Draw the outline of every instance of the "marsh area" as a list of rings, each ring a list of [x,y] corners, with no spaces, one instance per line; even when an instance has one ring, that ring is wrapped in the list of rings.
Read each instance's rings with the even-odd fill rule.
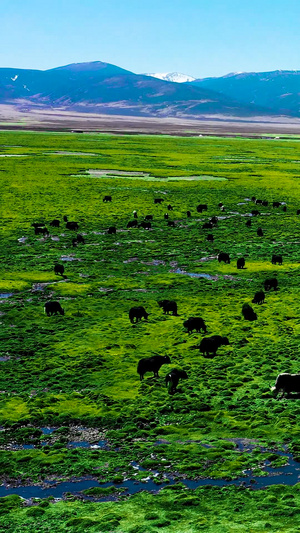
[[[300,445],[299,432],[300,398],[275,396],[271,389],[279,372],[298,373],[300,328],[299,283],[299,143],[294,140],[273,140],[86,134],[14,132],[0,132],[1,155],[26,155],[19,158],[3,157],[0,164],[4,210],[1,215],[0,336],[0,400],[1,526],[8,532],[80,531],[125,533],[254,531],[298,532]],[[142,382],[136,370],[139,359],[156,355],[168,356],[172,362],[161,367],[158,378],[147,372]],[[216,357],[205,357],[198,348],[202,338],[213,335],[227,336],[230,344],[219,347]],[[176,393],[169,394],[164,378],[172,368],[183,369],[189,377],[179,382]],[[253,294],[262,289],[267,278],[277,278],[279,289],[266,292],[265,304],[252,304]],[[188,332],[183,323],[190,317],[203,317],[208,333]],[[130,323],[129,308],[143,306],[149,314],[148,320]],[[59,301],[65,315],[46,316],[44,306],[47,301]],[[157,301],[166,299],[177,302],[178,316],[164,313]],[[245,302],[253,306],[258,320],[246,321],[241,311]],[[44,224],[49,233],[36,235],[32,223]],[[220,251],[230,254],[230,264],[217,261]],[[77,231],[68,229],[62,217],[78,223]],[[283,264],[272,264],[272,254],[282,254]],[[55,262],[64,266],[63,277],[54,273]],[[149,229],[140,226],[149,214],[153,216]],[[138,227],[126,227],[137,211]],[[219,219],[211,229],[202,227],[214,217]],[[237,269],[237,259],[245,257],[245,268]],[[197,212],[198,204],[207,204],[207,211]],[[268,201],[268,205],[256,204],[251,198]],[[84,243],[75,241],[78,233],[84,236]],[[116,227],[116,233],[108,234],[109,227]],[[49,225],[59,219],[59,227]]]

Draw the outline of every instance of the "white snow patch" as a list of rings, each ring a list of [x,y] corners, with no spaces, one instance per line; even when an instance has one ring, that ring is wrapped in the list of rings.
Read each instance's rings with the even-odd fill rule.
[[[197,78],[195,78],[191,76],[176,72],[173,72],[169,73],[146,73],[142,75],[154,77],[162,80],[167,81],[179,83],[190,82],[195,80]]]

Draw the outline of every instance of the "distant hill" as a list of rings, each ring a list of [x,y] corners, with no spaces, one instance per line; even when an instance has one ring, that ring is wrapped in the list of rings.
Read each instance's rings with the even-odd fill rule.
[[[144,75],[136,74],[111,64],[99,62],[77,63],[56,68],[45,71],[8,68],[0,68],[0,103],[16,104],[19,108],[32,106],[55,107],[98,113],[149,116],[158,116],[197,117],[209,114],[216,114],[240,116],[264,115],[264,110],[252,105],[246,105],[228,97],[206,88],[190,84],[174,83],[165,81]]]
[[[149,76],[160,79],[166,81],[174,82],[178,83],[182,83],[194,81],[195,79],[194,77],[184,74],[176,72],[173,72],[169,73],[147,73],[142,75]]]
[[[242,103],[249,105],[259,106],[269,110],[270,113],[288,115],[300,117],[300,71],[287,71],[277,70],[277,71],[257,73],[233,73],[223,77],[199,79],[192,81],[191,85],[216,91]]]

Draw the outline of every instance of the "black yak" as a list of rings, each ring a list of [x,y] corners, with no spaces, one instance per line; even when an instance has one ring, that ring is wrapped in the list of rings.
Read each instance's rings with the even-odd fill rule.
[[[54,267],[54,271],[56,275],[62,275],[63,277],[64,271],[64,265],[59,264],[55,264]]]
[[[197,212],[202,213],[202,211],[207,211],[207,204],[199,204],[196,209],[197,209]]]
[[[66,223],[66,229],[69,229],[74,231],[78,230],[79,226],[77,222],[73,221],[71,221]]]
[[[237,269],[243,269],[245,265],[245,259],[242,257],[243,258],[239,258],[237,261]]]
[[[264,288],[267,292],[268,291],[272,288],[274,289],[274,291],[278,289],[278,280],[275,278],[269,278],[265,280],[264,284]]]
[[[183,324],[184,327],[187,328],[189,334],[193,332],[193,330],[196,330],[197,334],[198,332],[199,334],[201,329],[205,334],[207,330],[204,320],[200,317],[190,317],[190,318],[186,320]]]
[[[247,303],[244,303],[242,307],[242,314],[245,320],[252,321],[257,320],[257,315],[254,311],[252,307]]]
[[[218,261],[219,263],[223,261],[224,263],[229,264],[230,264],[230,257],[228,253],[220,252],[218,256]]]
[[[140,225],[137,227],[141,228],[146,229],[148,230],[151,229],[152,226],[150,221],[142,221]]]
[[[282,390],[282,394],[284,397],[285,393],[289,396],[290,392],[295,392],[300,393],[300,374],[299,374],[282,373],[278,375],[275,383],[275,387],[272,389],[276,392],[276,396],[280,390]]]
[[[187,373],[183,370],[176,369],[172,369],[166,376],[165,378],[165,382],[167,387],[170,394],[174,394],[176,391],[177,386],[179,381],[179,379],[187,379],[188,377]]]
[[[149,315],[146,311],[144,307],[140,306],[136,307],[134,307],[129,310],[129,318],[132,324],[133,322],[134,324],[134,319],[136,319],[136,323],[142,319],[143,317],[146,321],[147,320]]]
[[[218,335],[213,335],[215,336],[207,337],[203,338],[200,344],[200,350],[204,356],[205,354],[209,357],[209,354],[213,354],[215,357],[218,348],[223,345],[229,345],[229,341],[227,337],[223,337]]]
[[[49,301],[45,303],[44,310],[47,315],[47,316],[51,316],[55,314],[55,315],[59,313],[59,314],[64,315],[64,310],[61,306],[59,302],[55,301]]]
[[[274,254],[272,256],[272,261],[271,259],[272,264],[276,264],[275,265],[278,263],[280,265],[282,265],[283,259],[282,260],[282,255],[278,255]]]
[[[39,235],[40,234],[45,235],[49,235],[48,229],[45,227],[35,227],[34,232],[35,230],[35,235]]]
[[[51,227],[59,227],[60,225],[60,221],[57,219],[55,219],[51,221],[50,224]]]
[[[132,220],[127,223],[127,228],[139,227],[138,226],[138,222],[135,218],[135,220]]]
[[[256,292],[252,301],[252,303],[261,304],[263,304],[265,300],[265,295],[264,291],[261,290]]]
[[[143,380],[144,374],[147,372],[152,372],[154,373],[154,377],[159,377],[158,372],[162,365],[165,364],[170,364],[171,362],[169,356],[151,356],[153,357],[145,358],[144,358],[138,361],[137,371],[140,376],[140,380]]]
[[[169,314],[171,311],[173,314],[173,316],[178,316],[177,311],[177,304],[175,301],[165,300],[159,300],[158,303],[159,307],[163,308],[163,313],[165,314]]]

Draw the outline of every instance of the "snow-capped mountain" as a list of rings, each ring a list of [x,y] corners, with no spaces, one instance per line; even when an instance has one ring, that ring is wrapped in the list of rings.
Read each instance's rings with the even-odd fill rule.
[[[180,83],[190,82],[195,80],[195,78],[191,76],[176,72],[171,72],[173,73],[147,73],[142,75],[154,77],[165,81]]]

